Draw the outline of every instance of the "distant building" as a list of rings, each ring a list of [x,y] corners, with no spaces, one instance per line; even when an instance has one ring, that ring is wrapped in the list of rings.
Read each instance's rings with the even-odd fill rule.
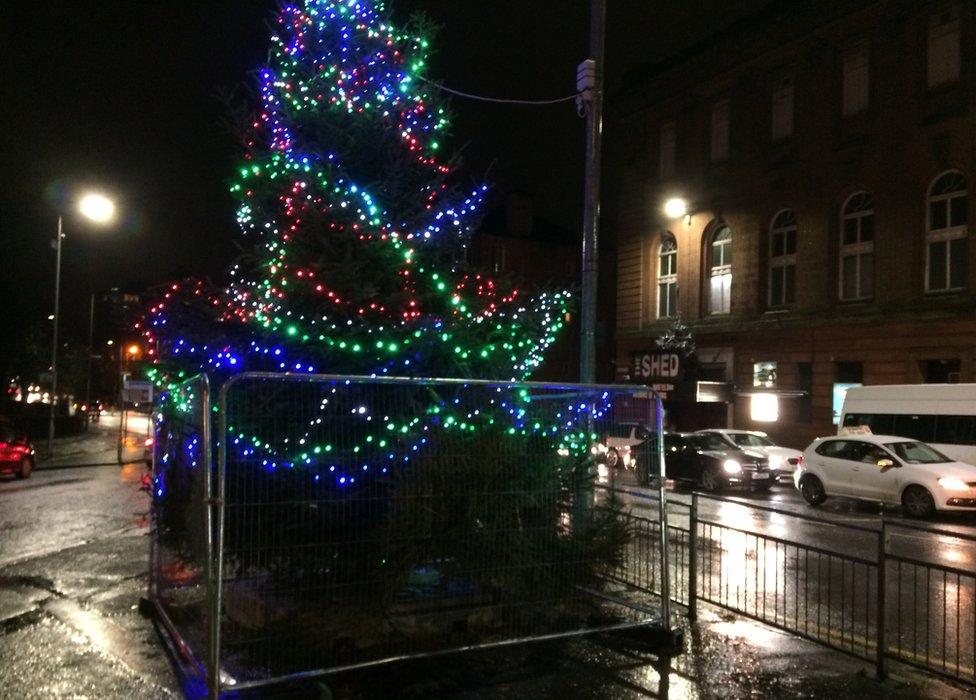
[[[617,240],[616,378],[662,384],[676,379],[670,417],[684,430],[725,425],[766,430],[787,444],[803,446],[814,436],[835,431],[832,412],[848,384],[976,381],[976,247],[972,244],[970,190],[976,168],[976,2],[842,0],[811,3],[779,2],[666,62],[631,75],[610,108],[606,129],[604,230]],[[679,313],[692,329],[697,348],[697,367],[686,377],[651,377],[650,367],[671,367],[657,357],[655,342]],[[731,401],[698,401],[680,379],[714,380],[735,386]],[[663,203],[673,197],[687,201],[689,215],[664,214]]]
[[[502,204],[488,211],[478,231],[473,235],[468,260],[477,268],[490,273],[512,275],[530,290],[543,288],[575,290],[577,310],[581,254],[579,234],[559,227],[535,216],[532,195],[517,191],[508,193]],[[568,326],[547,353],[542,367],[532,376],[532,380],[551,381],[577,381],[579,376],[579,335],[578,314],[573,312],[568,320]],[[612,332],[613,306],[615,299],[613,280],[615,261],[612,250],[601,248],[602,268],[608,272],[600,280],[597,338],[597,377],[605,381],[612,377],[610,336]]]

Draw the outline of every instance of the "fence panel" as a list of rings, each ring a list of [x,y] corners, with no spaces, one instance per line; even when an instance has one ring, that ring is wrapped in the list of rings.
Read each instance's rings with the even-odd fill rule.
[[[866,660],[877,661],[878,619],[878,560],[816,546],[799,537],[776,536],[708,518],[698,518],[694,525],[697,535],[697,592],[700,599]],[[877,530],[840,526],[821,519],[802,518],[818,526],[838,528],[877,542]],[[737,508],[767,510],[784,517],[801,518],[794,513],[696,494],[693,498],[734,503]],[[752,521],[751,517],[742,517],[744,523]]]
[[[976,572],[897,553],[889,553],[887,557],[888,605],[888,654],[892,658],[965,683],[976,685]],[[971,557],[976,547],[976,537],[929,527],[887,523],[888,531],[896,533],[900,530],[929,532],[938,536],[943,553],[958,552],[960,560]]]
[[[210,628],[208,585],[212,561],[210,509],[208,503],[211,482],[210,419],[210,396],[207,376],[201,375],[184,382],[160,398],[159,411],[154,416],[154,448],[153,455],[149,597],[175,645],[188,664],[202,673],[207,666]]]
[[[662,626],[660,600],[650,586],[634,586],[614,575],[635,559],[660,572],[664,566],[653,561],[660,529],[633,520],[616,497],[594,491],[605,470],[608,437],[635,423],[651,430],[660,424],[659,405],[651,393],[639,387],[558,386],[491,382],[245,374],[226,382],[220,393],[218,493],[222,507],[219,532],[220,657],[223,671],[241,688],[414,656],[624,628]],[[653,438],[633,453],[650,469],[659,455],[659,441]]]

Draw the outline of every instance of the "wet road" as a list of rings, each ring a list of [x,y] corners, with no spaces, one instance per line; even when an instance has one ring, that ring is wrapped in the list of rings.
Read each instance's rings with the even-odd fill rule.
[[[37,469],[28,481],[0,478],[0,697],[33,698],[71,697],[84,698],[161,698],[177,696],[177,684],[151,624],[139,615],[137,605],[145,589],[149,497],[140,489],[145,466],[141,463],[92,467]],[[108,420],[87,436],[57,441],[55,458],[49,462],[63,468],[66,462],[97,463],[114,460],[117,425]]]
[[[925,523],[903,518],[897,511],[885,511],[883,611],[879,610],[879,570],[881,515],[879,508],[834,498],[821,508],[810,508],[785,484],[768,494],[728,494],[735,501],[699,497],[696,594],[704,600],[811,637],[869,660],[877,655],[879,616],[884,615],[885,645],[894,656],[976,682],[976,529],[973,516],[943,516]],[[630,486],[626,475],[616,481],[641,533],[633,548],[629,575],[658,586],[659,572],[642,570],[646,550],[656,545],[652,522],[657,514],[657,501],[649,490]],[[672,544],[672,574],[677,599],[686,603],[690,593],[689,574],[690,552],[689,523],[691,495],[686,492],[669,492],[669,520]]]

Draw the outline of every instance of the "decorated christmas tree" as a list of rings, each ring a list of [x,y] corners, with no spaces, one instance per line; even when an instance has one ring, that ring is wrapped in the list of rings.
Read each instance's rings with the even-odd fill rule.
[[[309,600],[325,609],[350,613],[342,634],[366,647],[370,624],[386,630],[389,618],[416,597],[431,597],[431,584],[470,596],[516,595],[518,607],[563,590],[575,602],[580,586],[620,563],[627,532],[610,507],[584,527],[569,518],[591,483],[591,448],[607,409],[606,393],[529,389],[512,382],[529,377],[562,327],[571,299],[568,291],[519,291],[510,280],[492,279],[467,267],[464,253],[488,188],[458,186],[458,158],[446,157],[450,114],[426,75],[428,46],[421,23],[396,29],[380,3],[361,0],[310,0],[282,6],[274,25],[268,66],[259,72],[259,103],[245,137],[245,157],[232,183],[245,251],[221,288],[190,280],[170,286],[140,324],[155,361],[149,375],[163,391],[154,495],[162,545],[188,561],[199,561],[200,540],[194,512],[202,442],[179,416],[202,412],[183,380],[204,371],[214,386],[250,370],[290,374],[288,379],[238,379],[225,402],[203,408],[226,421],[226,431],[215,431],[226,461],[224,558],[227,575],[254,588],[288,580],[287,590],[315,590]],[[401,383],[346,379],[291,380],[313,374],[499,379],[492,387],[456,382]],[[321,641],[324,622],[305,614],[281,621],[284,637],[303,625],[311,628],[309,650]]]
[[[311,1],[283,6],[275,23],[268,66],[260,71],[260,104],[247,130],[244,160],[232,184],[246,253],[235,263],[225,288],[211,290],[198,281],[172,285],[141,326],[157,360],[152,376],[162,387],[201,369],[219,377],[249,370],[512,379],[526,378],[539,364],[562,324],[571,297],[563,291],[526,294],[505,280],[494,280],[467,268],[464,254],[488,187],[459,188],[456,157],[443,159],[450,123],[448,108],[427,76],[428,46],[420,25],[396,30],[385,17],[382,2]]]

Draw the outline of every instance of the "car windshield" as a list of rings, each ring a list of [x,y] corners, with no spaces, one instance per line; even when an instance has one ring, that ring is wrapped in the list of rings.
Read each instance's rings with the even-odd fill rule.
[[[898,457],[907,463],[916,464],[931,464],[951,462],[951,459],[924,443],[915,441],[904,441],[906,442],[886,443],[886,447],[895,452]]]
[[[751,447],[775,446],[775,443],[766,437],[748,433],[733,433],[729,435],[738,446]]]
[[[727,450],[730,446],[723,440],[717,436],[706,434],[693,435],[689,438],[693,445],[699,449],[706,450]]]

